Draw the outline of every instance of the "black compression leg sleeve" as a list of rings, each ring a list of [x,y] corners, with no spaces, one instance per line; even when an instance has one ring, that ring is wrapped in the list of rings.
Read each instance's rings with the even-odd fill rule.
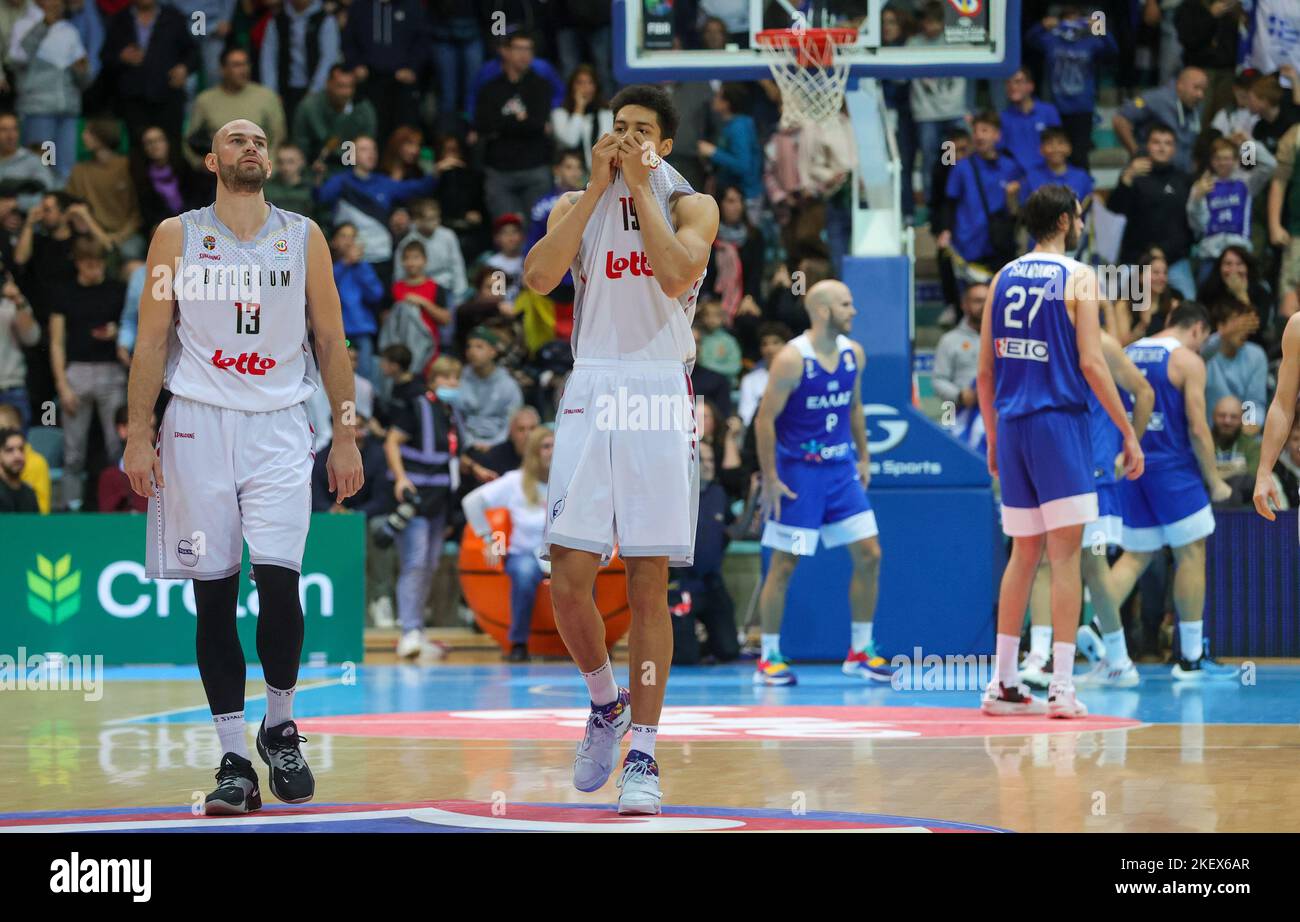
[[[265,564],[254,564],[259,601],[259,609],[256,640],[258,654],[267,684],[276,689],[289,690],[296,686],[304,638],[304,619],[299,596],[299,573],[289,568]]]
[[[246,666],[236,627],[239,575],[213,580],[193,580],[197,616],[196,645],[197,662],[210,708],[214,715],[234,713],[244,710]]]

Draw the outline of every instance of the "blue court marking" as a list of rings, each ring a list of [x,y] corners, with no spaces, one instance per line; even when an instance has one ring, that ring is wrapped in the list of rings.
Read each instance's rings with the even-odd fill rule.
[[[503,665],[357,666],[354,684],[305,689],[294,699],[295,714],[301,718],[382,713],[519,708],[585,707],[589,701],[584,687],[571,665],[558,664]],[[1173,681],[1168,666],[1141,665],[1142,684],[1136,689],[1079,690],[1092,714],[1130,718],[1147,723],[1200,724],[1296,724],[1300,691],[1300,665],[1257,666],[1253,685],[1245,686],[1236,681],[1209,681],[1196,684]],[[711,667],[673,667],[666,704],[679,707],[704,705],[978,707],[980,691],[895,690],[887,686],[867,685],[842,675],[838,665],[796,665],[799,685],[786,688],[753,687],[751,661]],[[205,723],[211,718],[205,705],[172,714],[126,721],[130,723]],[[143,680],[140,667],[106,668],[107,695],[114,681]],[[345,674],[339,667],[303,669],[302,682],[338,680]],[[198,680],[196,667],[168,667],[160,674],[169,679]],[[264,715],[263,701],[249,701],[246,718],[253,723]],[[195,686],[194,701],[203,702],[201,689]],[[621,682],[625,667],[617,667]]]

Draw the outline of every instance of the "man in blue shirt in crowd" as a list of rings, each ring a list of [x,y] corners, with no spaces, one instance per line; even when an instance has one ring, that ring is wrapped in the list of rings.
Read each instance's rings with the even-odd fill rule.
[[[1097,95],[1097,84],[1101,60],[1119,53],[1117,44],[1109,29],[1097,35],[1078,7],[1067,6],[1062,9],[1060,18],[1048,17],[1027,32],[1025,44],[1040,51],[1045,59],[1045,73],[1051,96],[1071,143],[1070,163],[1076,167],[1087,170]]]
[[[1041,135],[1047,128],[1061,126],[1061,118],[1053,104],[1034,99],[1035,84],[1028,68],[1021,67],[1005,82],[1008,104],[1001,114],[1002,141],[1001,149],[1017,161],[1023,171],[1027,172],[1043,164],[1043,156],[1040,150]]]
[[[956,164],[948,178],[946,192],[948,198],[956,202],[954,219],[946,225],[954,229],[942,231],[937,241],[940,250],[950,248],[968,264],[974,263],[984,270],[985,279],[1000,267],[996,260],[1009,258],[1015,254],[996,254],[989,230],[989,216],[1008,215],[1008,201],[1018,195],[1023,172],[1015,160],[997,150],[1002,132],[997,113],[986,111],[978,114],[972,122],[972,154]]]
[[[714,167],[717,188],[721,189],[733,184],[741,190],[751,224],[758,225],[763,197],[763,156],[753,118],[742,111],[748,99],[744,85],[737,83],[723,83],[714,97],[712,108],[722,124],[717,145],[703,140],[698,143],[698,153]]]

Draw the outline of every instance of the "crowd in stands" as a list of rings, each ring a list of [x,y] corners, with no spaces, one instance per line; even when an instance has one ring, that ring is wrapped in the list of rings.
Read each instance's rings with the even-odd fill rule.
[[[411,491],[416,525],[397,532],[401,577],[370,592],[380,611],[393,595],[409,653],[419,649],[424,602],[441,547],[489,502],[510,506],[522,519],[512,546],[497,553],[521,586],[535,585],[525,510],[535,506],[551,449],[533,430],[552,419],[572,359],[573,281],[543,293],[523,286],[522,265],[560,194],[584,187],[594,141],[611,126],[610,5],[606,0],[548,0],[544,17],[526,0],[0,0],[0,457],[0,509],[139,511],[142,502],[115,477],[147,241],[160,220],[213,201],[216,181],[201,161],[218,126],[240,116],[265,129],[275,164],[266,199],[320,222],[329,242],[355,369],[367,487],[345,507],[383,523]],[[882,82],[905,171],[901,213],[933,236],[955,325],[938,346],[933,384],[940,398],[970,411],[983,280],[1027,245],[1014,220],[1026,197],[1045,183],[1066,182],[1088,208],[1127,219],[1113,261],[1150,269],[1142,295],[1106,302],[1102,322],[1125,343],[1156,334],[1179,301],[1196,298],[1213,312],[1217,333],[1207,350],[1211,420],[1223,470],[1250,472],[1283,323],[1300,305],[1300,177],[1293,175],[1300,130],[1300,81],[1289,66],[1263,74],[1242,63],[1238,41],[1250,16],[1231,0],[1102,4],[1108,26],[1098,32],[1091,7],[1023,2],[1023,67],[1004,82],[935,77]],[[729,536],[754,534],[741,510],[753,497],[757,465],[751,424],[774,350],[807,328],[801,293],[840,272],[848,246],[856,149],[847,115],[805,127],[781,122],[780,94],[770,81],[673,83],[681,118],[670,161],[697,189],[716,196],[722,218],[697,308],[695,381],[705,473],[695,569],[681,572],[677,589],[692,598],[706,657],[735,656],[720,560]],[[674,5],[679,44],[708,50],[747,42],[748,3],[694,0]],[[926,46],[943,42],[944,8],[937,0],[889,0],[880,21],[885,45]],[[1119,94],[1111,128],[1130,158],[1105,189],[1089,161],[1103,87]],[[1279,463],[1278,475],[1294,503],[1300,472],[1300,434]],[[321,459],[332,434],[323,394],[311,404]],[[320,472],[315,506],[333,509]]]

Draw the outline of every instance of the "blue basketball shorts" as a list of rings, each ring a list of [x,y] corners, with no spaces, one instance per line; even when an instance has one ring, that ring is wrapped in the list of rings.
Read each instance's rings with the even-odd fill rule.
[[[1074,525],[1085,525],[1098,517],[1088,417],[1086,412],[1043,410],[1025,416],[998,419],[996,455],[1002,496],[1002,523],[1004,532],[1011,537],[1031,536]]]
[[[876,536],[878,531],[874,513],[853,462],[812,463],[778,458],[777,467],[779,479],[797,496],[781,498],[779,513],[765,523],[762,539],[763,546],[802,556],[813,556],[820,542],[827,547],[836,547]]]
[[[1200,470],[1193,464],[1164,468],[1146,469],[1140,479],[1120,482],[1123,523],[1122,548],[1137,552],[1153,552],[1165,546],[1173,548],[1181,547],[1212,534],[1216,525]]]

